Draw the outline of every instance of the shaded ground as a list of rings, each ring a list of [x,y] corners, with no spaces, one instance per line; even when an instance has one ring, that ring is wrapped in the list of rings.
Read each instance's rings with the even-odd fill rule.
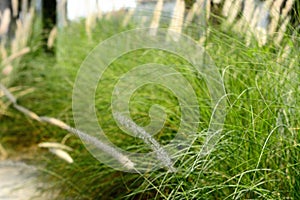
[[[7,161],[0,161],[0,200],[20,200],[45,199],[43,200],[49,199],[53,199],[53,194],[41,193],[47,189],[46,184],[42,183],[37,180],[38,172],[36,168],[25,164],[21,162]]]

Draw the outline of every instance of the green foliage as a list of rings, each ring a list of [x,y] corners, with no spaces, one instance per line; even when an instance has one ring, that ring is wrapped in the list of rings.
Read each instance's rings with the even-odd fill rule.
[[[71,153],[75,162],[71,165],[57,159],[45,152],[40,157],[47,164],[45,172],[51,175],[54,190],[62,190],[58,199],[72,198],[77,199],[229,199],[282,199],[287,198],[300,199],[300,129],[299,56],[299,37],[287,38],[280,48],[270,45],[260,48],[254,44],[249,47],[245,46],[234,33],[222,31],[218,28],[211,28],[211,33],[206,42],[205,49],[215,63],[222,75],[227,99],[227,113],[222,138],[213,152],[204,158],[199,155],[212,110],[207,104],[208,91],[204,81],[189,70],[189,63],[174,55],[159,50],[141,50],[124,55],[115,61],[109,70],[105,72],[105,79],[96,90],[97,114],[100,122],[108,136],[117,146],[129,151],[150,151],[143,146],[143,142],[123,134],[112,119],[110,107],[110,98],[113,85],[120,75],[135,65],[151,62],[166,64],[170,63],[188,79],[197,90],[198,98],[202,120],[197,135],[197,139],[186,154],[181,154],[175,164],[179,172],[170,173],[163,169],[142,175],[116,171],[102,164],[91,156],[79,139],[73,137],[66,142],[76,150]],[[115,34],[133,27],[121,28],[119,19],[113,18],[109,20],[102,20],[97,23],[91,39],[86,36],[84,22],[74,23],[59,32],[57,48],[57,59],[42,52],[35,52],[25,57],[15,86],[20,84],[34,88],[36,92],[20,97],[19,102],[40,114],[56,117],[72,125],[71,92],[78,68],[83,60],[98,43]],[[133,93],[130,106],[133,118],[137,124],[144,125],[149,122],[148,111],[153,102],[167,107],[168,117],[164,128],[155,138],[162,143],[170,140],[176,132],[180,121],[180,110],[177,105],[177,101],[170,91],[157,87],[147,85]],[[60,141],[67,133],[20,117],[16,112],[13,118],[5,118],[0,125],[6,143],[32,145],[42,141]],[[285,44],[289,44],[290,52],[287,56],[283,56],[285,52]]]

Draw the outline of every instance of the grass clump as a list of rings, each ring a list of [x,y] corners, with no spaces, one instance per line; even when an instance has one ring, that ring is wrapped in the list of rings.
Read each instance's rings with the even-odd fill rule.
[[[204,157],[200,153],[209,124],[212,111],[208,100],[210,95],[203,79],[190,70],[190,62],[164,51],[144,49],[124,55],[117,59],[104,74],[104,79],[98,86],[95,97],[98,121],[110,140],[119,147],[125,150],[135,152],[148,152],[152,149],[145,146],[142,140],[124,134],[113,118],[111,111],[111,95],[113,88],[123,73],[138,65],[151,62],[170,65],[183,74],[196,91],[201,115],[198,132],[192,145],[178,150],[178,157],[174,164],[177,172],[173,173],[163,169],[142,174],[133,174],[114,170],[94,159],[85,148],[80,140],[73,137],[66,142],[75,150],[71,153],[74,161],[72,165],[56,159],[45,153],[41,158],[47,165],[47,172],[52,175],[52,181],[61,192],[58,198],[91,199],[223,199],[258,198],[269,199],[300,198],[300,129],[299,119],[300,115],[299,94],[299,38],[297,34],[292,38],[287,35],[280,47],[271,44],[261,47],[254,42],[247,47],[235,33],[211,27],[209,35],[206,39],[204,48],[219,69],[226,92],[226,117],[221,138],[213,151]],[[78,68],[83,60],[98,43],[115,34],[134,27],[134,24],[123,28],[118,17],[108,20],[104,19],[98,22],[91,36],[86,36],[84,23],[80,22],[71,24],[58,34],[57,53],[57,60],[42,52],[27,55],[19,79],[15,83],[34,87],[35,91],[20,98],[19,103],[27,106],[41,114],[58,118],[73,126],[71,103],[71,92]],[[153,138],[164,146],[174,138],[179,126],[181,114],[177,99],[172,92],[161,86],[144,85],[131,96],[130,109],[132,118],[136,126],[146,126],[150,120],[148,112],[154,103],[164,106],[167,117],[163,129]],[[67,132],[45,126],[20,117],[16,112],[13,119],[5,117],[0,126],[4,131],[3,138],[4,143],[13,142],[9,139],[26,135],[22,142],[32,145],[45,141],[60,141]]]

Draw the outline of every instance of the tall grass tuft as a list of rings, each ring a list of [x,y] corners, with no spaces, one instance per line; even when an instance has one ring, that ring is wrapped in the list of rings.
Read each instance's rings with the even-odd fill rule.
[[[81,199],[200,199],[300,199],[300,144],[299,128],[300,124],[299,68],[300,64],[299,49],[299,34],[295,33],[294,37],[285,33],[285,38],[275,49],[272,42],[262,46],[254,45],[246,46],[243,39],[233,31],[212,25],[205,41],[205,49],[220,71],[226,92],[227,104],[226,118],[221,138],[212,152],[204,157],[199,156],[206,135],[211,113],[209,94],[201,75],[196,75],[182,70],[183,75],[197,85],[196,89],[201,114],[199,124],[199,130],[193,143],[186,149],[178,149],[176,161],[176,174],[163,169],[143,174],[132,174],[111,169],[94,159],[85,149],[80,140],[71,137],[68,143],[75,150],[71,153],[75,161],[72,165],[42,156],[43,160],[47,165],[47,172],[56,175],[51,181],[61,191],[58,199],[74,198]],[[0,126],[5,138],[10,134],[17,138],[22,138],[22,143],[36,144],[51,139],[58,141],[69,131],[102,149],[109,148],[96,139],[83,134],[79,131],[71,128],[68,124],[73,124],[72,117],[70,92],[79,66],[91,49],[101,41],[127,29],[122,26],[122,18],[112,20],[102,19],[101,23],[97,23],[91,34],[98,41],[89,41],[86,35],[84,21],[74,23],[64,29],[64,34],[58,36],[58,43],[61,60],[54,64],[48,55],[30,52],[24,63],[29,77],[19,76],[19,82],[36,87],[39,91],[17,99],[24,105],[28,106],[27,110],[17,107],[26,114],[31,109],[63,119],[67,123],[48,117],[38,117],[43,121],[58,126],[50,128],[42,124],[33,122],[22,117],[14,118],[1,118]],[[115,73],[124,73],[128,63],[156,62],[170,65],[181,69],[188,64],[184,59],[158,51],[147,49],[141,52],[134,52],[116,60],[120,64],[113,67],[113,73],[108,75],[104,87],[111,88],[116,81]],[[136,139],[131,140],[117,134],[118,129],[108,113],[111,109],[103,104],[110,103],[111,93],[100,93],[97,106],[102,124],[106,129],[110,139],[128,151],[140,151],[143,147]],[[145,123],[145,113],[152,104],[151,98],[157,95],[156,90],[145,90],[141,87],[142,98],[132,100],[133,118]],[[168,98],[164,98],[171,111],[167,118],[167,126],[163,129],[170,133],[174,133],[180,122],[180,109]],[[134,164],[118,153],[119,161],[129,168],[134,170]],[[156,142],[168,142],[172,134],[161,134],[155,137]],[[142,131],[137,124],[122,118],[125,126]],[[196,28],[188,33],[193,37],[198,36],[200,31]],[[149,146],[156,143],[147,135]],[[251,22],[256,6],[248,16]],[[16,98],[6,95],[13,103]],[[15,146],[20,145],[20,141],[15,139]],[[166,156],[162,153],[158,158]],[[3,91],[0,95],[4,100]],[[194,23],[194,28],[200,25]],[[248,25],[242,28],[249,29]],[[163,97],[164,93],[158,94]]]

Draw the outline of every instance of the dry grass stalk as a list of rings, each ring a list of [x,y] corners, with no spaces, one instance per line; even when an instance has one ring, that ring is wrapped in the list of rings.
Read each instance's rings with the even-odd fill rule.
[[[135,12],[135,10],[136,9],[133,8],[129,9],[129,10],[126,15],[122,23],[122,26],[125,26],[123,27],[127,26]]]
[[[8,32],[11,19],[11,13],[9,9],[7,9],[9,8],[5,9],[3,13],[1,18],[0,31],[0,36],[4,35]]]
[[[173,16],[171,22],[171,23],[168,30],[170,35],[174,35],[173,36],[175,35],[171,33],[174,32],[175,32],[180,34],[182,31],[182,27],[184,18],[185,4],[183,0],[177,0],[173,12]],[[172,38],[176,41],[180,38],[174,37]]]
[[[57,36],[57,28],[55,25],[50,32],[49,35],[47,42],[47,48],[50,49],[54,46],[54,43]]]
[[[159,26],[160,19],[163,8],[163,0],[158,0],[155,7],[153,14],[153,16],[150,26],[151,30],[150,34],[154,36],[155,34],[156,36],[157,30]]]
[[[278,26],[279,21],[280,17],[280,9],[284,1],[285,0],[276,0],[273,4],[271,8],[270,9],[271,22],[270,23],[268,29],[268,35],[271,35],[272,36],[275,32]]]

